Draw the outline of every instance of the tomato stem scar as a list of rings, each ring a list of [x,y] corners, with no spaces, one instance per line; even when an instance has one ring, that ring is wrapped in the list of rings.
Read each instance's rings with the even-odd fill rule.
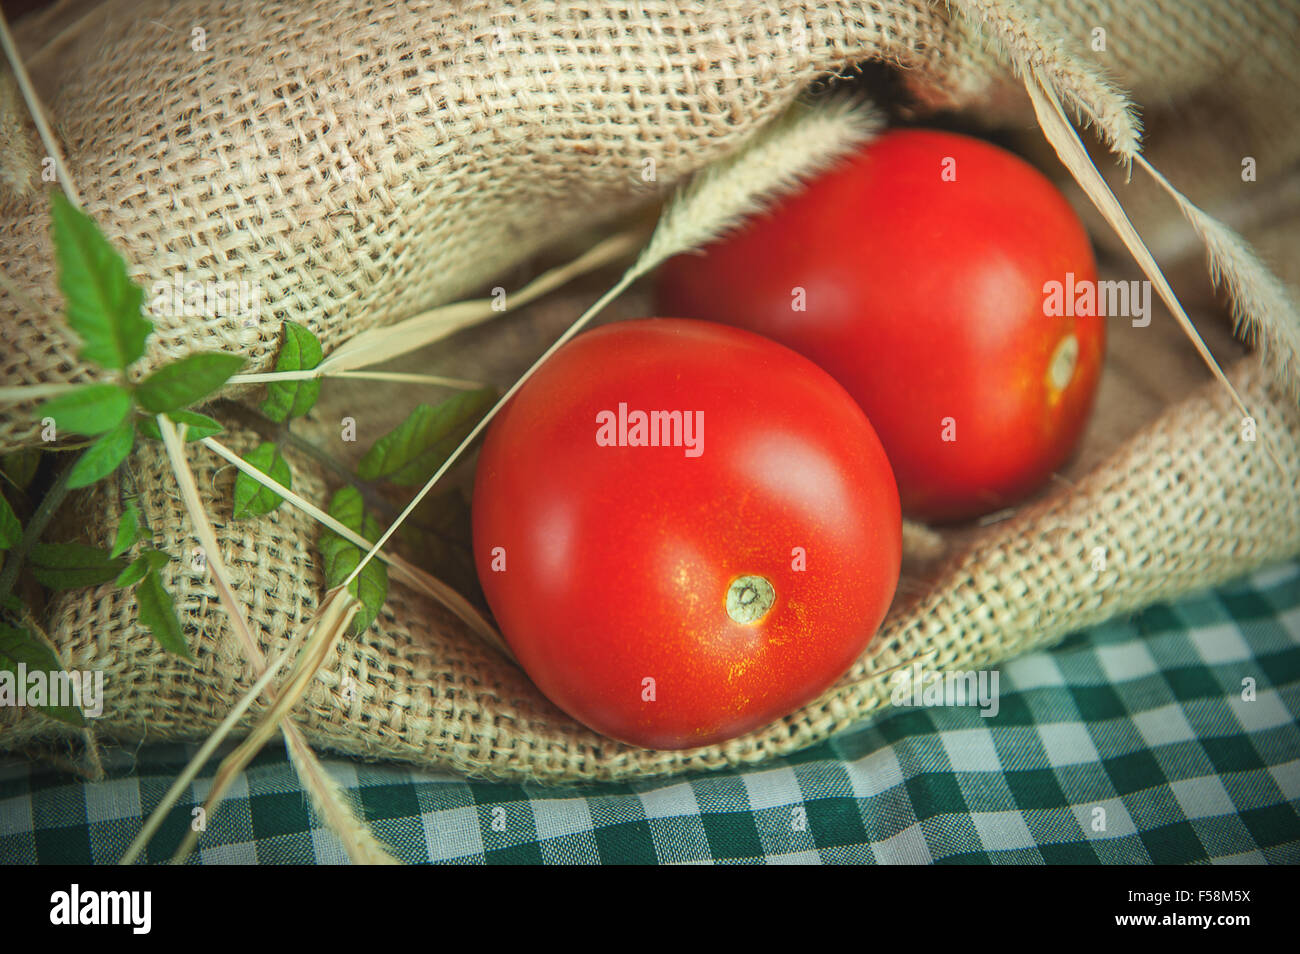
[[[753,624],[761,620],[768,612],[775,600],[775,591],[771,583],[764,577],[755,575],[745,575],[737,578],[731,582],[726,597],[726,607],[728,615],[735,621],[742,624]]]
[[[1047,376],[1047,382],[1054,391],[1063,391],[1072,379],[1078,362],[1079,354],[1079,342],[1074,334],[1068,334],[1058,344],[1050,361]]]

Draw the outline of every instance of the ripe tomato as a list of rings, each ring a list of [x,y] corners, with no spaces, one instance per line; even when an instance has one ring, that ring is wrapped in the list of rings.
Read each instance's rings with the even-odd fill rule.
[[[558,352],[525,384],[489,427],[478,464],[472,507],[474,548],[480,582],[502,631],[524,669],[548,698],[576,719],[606,736],[645,747],[675,750],[716,743],[768,724],[826,691],[864,650],[885,614],[901,570],[901,520],[895,482],[880,444],[861,409],[829,375],[789,349],[742,330],[695,320],[643,319],[612,324],[577,337]],[[680,412],[675,419],[649,412]]]
[[[1096,280],[1096,268],[1087,235],[1067,201],[1041,173],[1010,153],[976,139],[935,131],[891,131],[700,254],[682,255],[665,264],[659,279],[659,307],[663,313],[721,321],[757,331],[808,356],[836,377],[862,406],[883,443],[897,477],[904,512],[933,522],[966,518],[1012,504],[1040,486],[1068,457],[1082,433],[1096,390],[1104,349],[1103,318],[1047,316],[1047,282],[1061,283],[1065,295]]]

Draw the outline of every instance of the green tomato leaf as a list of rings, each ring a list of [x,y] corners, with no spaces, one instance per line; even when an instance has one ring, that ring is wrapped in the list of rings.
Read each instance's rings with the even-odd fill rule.
[[[115,587],[126,588],[136,585],[150,572],[160,570],[170,562],[170,557],[164,552],[150,549],[145,551],[123,571],[114,581]]]
[[[236,477],[234,491],[234,515],[236,519],[267,514],[275,510],[284,500],[279,494],[259,483],[241,470]],[[244,458],[248,463],[288,489],[292,486],[291,473],[287,463],[274,443],[264,442]]]
[[[53,419],[58,430],[87,435],[97,435],[116,428],[125,418],[131,406],[131,395],[118,385],[105,383],[88,385],[54,398],[39,407],[35,415],[41,418],[49,417]]]
[[[110,553],[110,558],[116,558],[126,553],[143,536],[140,513],[134,499],[127,501],[116,532],[114,545]]]
[[[21,522],[1,492],[0,494],[0,551],[6,551],[17,545],[22,536],[22,529]]]
[[[181,410],[204,399],[220,388],[245,363],[242,356],[221,352],[210,352],[190,355],[160,368],[139,384],[135,393],[136,401],[141,408],[154,414]]]
[[[125,568],[125,560],[111,558],[106,551],[80,543],[38,543],[32,549],[28,562],[29,569],[38,582],[52,590],[74,589],[101,584],[112,580]]]
[[[199,413],[186,410],[175,410],[166,414],[176,425],[187,424],[185,441],[190,442],[221,433],[224,427],[212,418]],[[155,416],[142,416],[137,421],[137,426],[141,434],[151,440],[161,441],[162,437]]]
[[[362,534],[365,517],[364,502],[361,492],[354,486],[348,485],[339,489],[332,496],[326,512],[344,525],[358,534]]]
[[[386,565],[376,557],[369,561],[347,590],[362,604],[353,621],[354,632],[361,633],[368,629],[382,608],[388,594],[388,579]],[[321,533],[320,547],[325,566],[326,585],[331,588],[341,584],[354,570],[363,556],[362,549],[345,538],[327,529]],[[374,541],[380,536],[381,530],[377,522],[364,511],[364,504],[360,493],[354,486],[343,487],[333,495],[327,512],[341,523],[368,540]]]
[[[273,382],[267,386],[267,398],[261,404],[262,413],[273,421],[281,422],[289,418],[305,415],[314,405],[321,389],[321,380]],[[321,363],[323,352],[319,339],[305,326],[287,320],[283,323],[284,339],[274,367],[275,371],[292,371],[312,369]]]
[[[73,489],[91,485],[116,470],[132,449],[135,435],[133,423],[128,420],[100,438],[82,453],[72,466],[68,487]]]
[[[35,671],[46,673],[57,673],[63,671],[62,664],[48,646],[26,629],[20,629],[0,623],[0,673],[11,673],[15,693],[19,676],[19,664],[24,665],[27,673]],[[51,717],[81,728],[85,723],[83,714],[76,707],[43,705],[37,708]]]
[[[166,651],[193,661],[193,657],[185,641],[183,631],[176,612],[174,599],[165,587],[158,568],[151,568],[140,582],[135,591],[139,623],[151,632]]]
[[[152,323],[142,315],[143,290],[129,279],[125,260],[111,245],[92,218],[78,209],[58,190],[51,193],[52,232],[59,272],[58,284],[65,298],[67,321],[84,343],[79,357],[107,368],[123,369],[144,355],[145,341],[152,329]]]
[[[365,567],[349,587],[349,591],[357,598],[361,605],[353,621],[353,632],[359,635],[367,630],[372,625],[382,608],[387,596],[388,584],[386,565],[377,557],[367,563]]]
[[[23,450],[15,451],[0,458],[0,469],[9,480],[18,488],[26,489],[34,478],[39,467],[40,459],[40,451],[34,447]]]
[[[149,571],[148,561],[138,558],[120,573],[114,581],[114,586],[118,588],[129,588],[140,582]]]
[[[419,404],[399,426],[376,442],[358,464],[358,476],[367,481],[385,480],[401,485],[417,485],[426,482],[468,434],[495,401],[495,391],[486,388],[458,394],[435,406]]]

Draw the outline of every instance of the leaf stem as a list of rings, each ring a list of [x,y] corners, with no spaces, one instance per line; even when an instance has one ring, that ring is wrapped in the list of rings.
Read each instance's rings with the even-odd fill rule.
[[[60,470],[54,482],[44,496],[26,527],[17,547],[10,552],[0,573],[0,601],[4,600],[14,588],[21,568],[32,548],[38,541],[69,491],[68,485],[76,460]]]
[[[283,423],[274,422],[254,409],[227,399],[219,399],[215,404],[221,411],[255,432],[264,440],[283,443],[286,447],[302,453],[360,492],[367,509],[378,512],[387,520],[392,521],[399,513],[399,507],[378,490],[373,483],[362,479],[312,441],[297,434]],[[463,542],[419,521],[407,520],[412,528],[436,538],[441,542],[464,553],[472,553],[472,549]]]

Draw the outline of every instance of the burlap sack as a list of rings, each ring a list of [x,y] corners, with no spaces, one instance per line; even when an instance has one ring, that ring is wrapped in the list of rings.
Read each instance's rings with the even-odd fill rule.
[[[737,144],[784,109],[814,78],[874,59],[896,66],[919,109],[960,109],[970,120],[1024,125],[1032,113],[1009,64],[1047,70],[1069,103],[1123,150],[1134,144],[1124,96],[1106,74],[1147,102],[1196,102],[1229,77],[1257,105],[1296,78],[1296,4],[1091,3],[1080,16],[1067,1],[942,4],[900,0],[863,4],[686,3],[390,4],[375,12],[340,4],[236,6],[199,2],[95,6],[71,24],[32,23],[24,44],[86,206],[105,226],[145,287],[161,277],[258,281],[264,296],[255,321],[162,319],[153,358],[218,347],[239,350],[262,368],[273,358],[283,318],[308,324],[330,349],[357,333],[469,292],[564,234],[635,207]],[[925,655],[931,668],[978,669],[1120,612],[1233,576],[1299,550],[1300,411],[1249,357],[1232,374],[1256,419],[1261,441],[1243,440],[1240,414],[1214,384],[1165,411],[1088,474],[1001,524],[955,536],[953,561],[910,579],[871,650],[830,694],[773,726],[726,745],[684,753],[644,752],[583,730],[544,701],[524,676],[430,602],[395,586],[381,619],[362,637],[345,641],[295,714],[313,744],[364,757],[400,759],[494,776],[564,781],[659,774],[760,760],[808,745],[877,710],[888,698],[887,668]],[[129,740],[202,737],[254,678],[228,631],[209,579],[183,561],[168,569],[199,662],[195,668],[166,656],[136,626],[132,599],[107,587],[60,596],[46,623],[68,666],[106,670],[104,736]],[[11,94],[0,98],[0,127],[17,137],[0,174],[0,248],[7,273],[37,304],[35,311],[5,296],[6,341],[0,347],[5,385],[82,379],[70,333],[40,311],[58,312],[44,206],[31,160],[44,154]],[[280,648],[322,595],[313,522],[286,507],[255,523],[230,521],[231,472],[197,449],[190,459],[252,625],[267,651]],[[77,501],[78,512],[97,516],[83,536],[102,545],[116,522],[123,485],[140,495],[157,545],[182,558],[197,545],[159,450],[144,445],[120,475]],[[1251,105],[1240,142],[1272,170],[1289,168],[1296,139],[1293,114]],[[0,748],[32,748],[67,733],[54,722],[0,711]],[[312,462],[294,459],[296,488],[321,500],[326,486]],[[0,429],[2,447],[33,440],[29,421],[7,414]],[[1089,52],[1093,28],[1107,30],[1107,53]],[[1176,182],[1196,157],[1163,166]],[[646,158],[658,170],[653,188],[641,179]],[[250,447],[248,434],[231,434],[236,450]],[[1186,348],[1175,359],[1196,369]]]

